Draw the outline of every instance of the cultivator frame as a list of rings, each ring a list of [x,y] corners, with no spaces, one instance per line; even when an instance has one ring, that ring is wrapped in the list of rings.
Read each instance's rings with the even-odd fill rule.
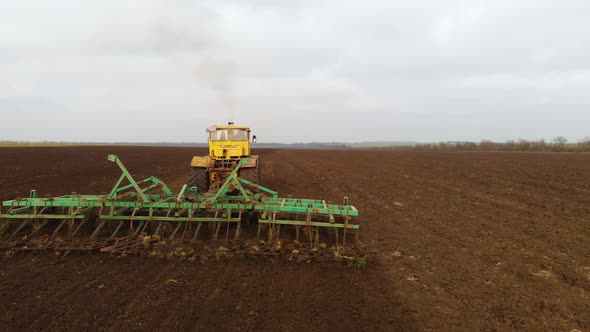
[[[108,195],[81,195],[75,194],[50,198],[40,198],[34,189],[28,198],[20,198],[3,202],[0,211],[0,250],[80,250],[122,253],[133,253],[166,241],[178,244],[195,242],[203,239],[218,241],[222,227],[226,224],[224,243],[238,241],[243,224],[254,219],[258,224],[256,237],[259,243],[252,246],[254,253],[276,252],[281,245],[279,238],[281,226],[295,226],[295,243],[313,250],[327,247],[320,240],[320,229],[330,229],[334,231],[334,251],[338,257],[351,257],[340,254],[345,250],[347,233],[353,232],[357,242],[359,225],[351,223],[352,218],[358,216],[358,211],[345,197],[342,205],[329,204],[322,200],[282,198],[274,191],[238,177],[240,167],[249,162],[249,158],[243,159],[231,173],[218,191],[201,193],[185,184],[178,194],[174,194],[164,182],[153,176],[137,182],[116,155],[109,155],[108,160],[118,165],[122,174]],[[203,234],[203,225],[208,225],[209,236]],[[305,239],[300,239],[300,230],[304,233]],[[230,224],[234,234],[230,240]]]

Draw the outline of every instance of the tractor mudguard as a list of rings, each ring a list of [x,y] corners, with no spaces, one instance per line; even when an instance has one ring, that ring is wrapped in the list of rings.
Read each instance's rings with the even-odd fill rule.
[[[259,156],[257,155],[253,155],[248,158],[251,160],[247,163],[242,165],[241,168],[254,168],[258,166],[258,160]]]
[[[212,163],[212,159],[208,156],[194,156],[191,162],[191,167],[204,168],[209,168]]]

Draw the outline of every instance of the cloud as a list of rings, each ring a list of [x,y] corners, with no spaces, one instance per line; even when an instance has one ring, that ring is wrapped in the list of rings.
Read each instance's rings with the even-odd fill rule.
[[[252,126],[262,141],[465,140],[555,137],[562,134],[573,140],[589,135],[586,123],[590,122],[590,73],[589,2],[580,0],[419,1],[405,2],[381,1],[212,1],[114,0],[89,3],[65,0],[40,3],[26,0],[0,3],[0,118],[11,120],[15,125],[2,128],[0,139],[170,141],[204,141],[203,129],[214,123],[224,123],[230,110],[234,121]],[[39,121],[27,119],[24,112],[32,112]]]

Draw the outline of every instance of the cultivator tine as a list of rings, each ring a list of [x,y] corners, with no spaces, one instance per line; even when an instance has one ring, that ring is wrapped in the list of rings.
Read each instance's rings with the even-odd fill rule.
[[[158,225],[154,233],[154,236],[158,236],[159,233],[163,225],[163,222],[160,221],[158,224]]]
[[[235,234],[234,236],[234,240],[237,240],[239,238],[240,234],[241,227],[242,213],[244,213],[240,210],[238,215],[238,219],[241,221],[237,224]]]
[[[138,224],[136,231],[133,234],[133,236],[138,236],[140,234],[145,222],[143,220],[139,222],[139,226]]]
[[[4,231],[9,227],[10,223],[11,222],[7,220],[3,220],[2,224],[0,226],[0,237],[4,235]]]
[[[227,243],[229,236],[229,229],[230,223],[227,223],[226,232],[225,238],[224,242]]]
[[[76,236],[76,235],[80,230],[87,222],[87,220],[83,220],[74,231],[71,235],[72,237]]]
[[[212,225],[213,229],[213,233],[212,238],[213,240],[217,240],[218,233],[221,225],[220,223],[216,223]],[[218,210],[215,211],[214,219],[216,219],[217,221],[220,211]]]
[[[65,224],[68,220],[69,219],[63,219],[60,223],[52,233],[53,234],[49,237],[52,239],[54,239],[56,237],[60,230]]]
[[[316,247],[320,245],[320,236],[319,227],[314,227],[315,232],[314,243],[314,244]]]
[[[71,236],[73,237],[77,235],[77,234],[88,221],[88,218],[84,218],[72,233]],[[102,215],[103,209],[104,207],[101,206],[98,214],[100,216]],[[72,224],[74,220],[72,216]]]
[[[113,240],[114,239],[116,235],[122,227],[124,223],[124,221],[120,221],[120,222],[114,231],[109,238],[109,240]]]
[[[48,224],[48,221],[45,219],[39,226],[35,227],[33,231],[29,236],[29,237],[33,236],[39,232],[42,228]]]
[[[146,230],[150,222],[149,218],[145,223],[142,229],[141,228],[141,233],[146,233]]]
[[[135,207],[137,208],[134,208],[132,213],[131,216],[130,221],[130,225],[129,234],[131,234],[135,235],[137,233],[133,226],[133,216],[134,218],[136,214],[139,209],[139,207]],[[141,224],[138,228],[139,229],[141,228]]]
[[[273,223],[271,228],[271,233],[269,233],[269,243],[273,243],[273,244],[277,242],[279,237],[278,231],[280,226],[274,223]]]
[[[219,231],[221,227],[221,223],[217,223],[215,226],[215,228],[213,238],[215,240],[217,240]]]
[[[91,238],[96,238],[100,231],[106,223],[106,220],[102,220],[96,228],[94,232],[92,233]]]
[[[313,229],[311,225],[311,214],[308,213],[306,216],[306,232],[305,232],[308,238],[310,246],[313,246]]]
[[[8,239],[9,240],[13,238],[17,234],[26,226],[32,221],[30,219],[26,219],[26,220],[19,225],[19,226],[12,234]]]
[[[184,239],[186,233],[189,227],[190,223],[188,222],[186,222],[185,225],[185,227],[180,240],[181,244]]]
[[[81,206],[74,210],[74,208],[72,207],[69,208],[68,209],[68,215],[73,216],[70,218],[64,218],[52,233],[53,234],[49,237],[52,239],[56,238],[59,233],[59,232],[65,224],[69,222],[70,233],[73,233],[74,236],[78,229],[77,228],[75,232],[71,232],[71,228],[73,227],[74,223],[74,216],[81,212]],[[63,208],[61,212],[65,213],[65,208]],[[81,224],[85,222],[83,220],[83,222]]]
[[[268,242],[270,243],[274,243],[278,241],[280,229],[280,225],[279,225],[275,222],[276,220],[277,212],[272,212],[269,217],[267,214],[267,217],[269,221],[268,228]],[[285,203],[285,199],[281,204],[282,207]]]
[[[174,237],[182,225],[183,224],[179,222],[176,227],[172,234],[168,237],[171,239],[174,238]]]
[[[343,236],[342,247],[344,250],[346,243],[346,238],[348,222],[350,218],[346,217],[345,218],[345,226],[343,230]]]
[[[9,240],[10,240],[14,237],[22,230],[27,226],[30,224],[33,229],[33,234],[36,233],[35,230],[35,228],[33,224],[34,219],[30,218],[28,218],[24,220],[10,236],[8,239]],[[43,208],[38,214],[42,214],[47,208]],[[33,213],[35,214],[33,215],[37,215],[37,213]],[[36,209],[35,207],[35,212],[37,212]]]
[[[238,240],[240,236],[241,226],[241,225],[242,224],[238,223],[236,229],[234,237],[234,240]]]
[[[199,231],[202,226],[202,222],[198,222],[197,228],[192,239],[195,240],[197,240]]]
[[[278,238],[277,233],[277,225],[273,223],[269,225],[268,242],[270,243],[274,243],[276,242]]]

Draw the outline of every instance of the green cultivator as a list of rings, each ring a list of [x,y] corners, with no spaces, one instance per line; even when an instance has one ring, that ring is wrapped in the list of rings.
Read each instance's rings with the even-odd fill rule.
[[[40,198],[34,189],[28,197],[3,202],[0,212],[0,249],[5,251],[54,250],[59,253],[74,251],[97,251],[124,254],[145,254],[159,256],[175,256],[197,259],[228,257],[232,255],[287,257],[292,260],[330,259],[339,260],[354,260],[363,259],[357,235],[359,226],[352,223],[352,218],[358,216],[358,211],[344,198],[343,205],[333,205],[320,200],[281,198],[273,191],[237,176],[240,167],[250,161],[244,158],[228,177],[220,189],[214,192],[201,193],[194,187],[183,186],[179,193],[175,194],[159,179],[152,177],[136,182],[117,156],[111,155],[107,158],[120,167],[122,174],[108,195],[69,195],[51,198]],[[248,233],[247,240],[239,239],[243,233]]]

